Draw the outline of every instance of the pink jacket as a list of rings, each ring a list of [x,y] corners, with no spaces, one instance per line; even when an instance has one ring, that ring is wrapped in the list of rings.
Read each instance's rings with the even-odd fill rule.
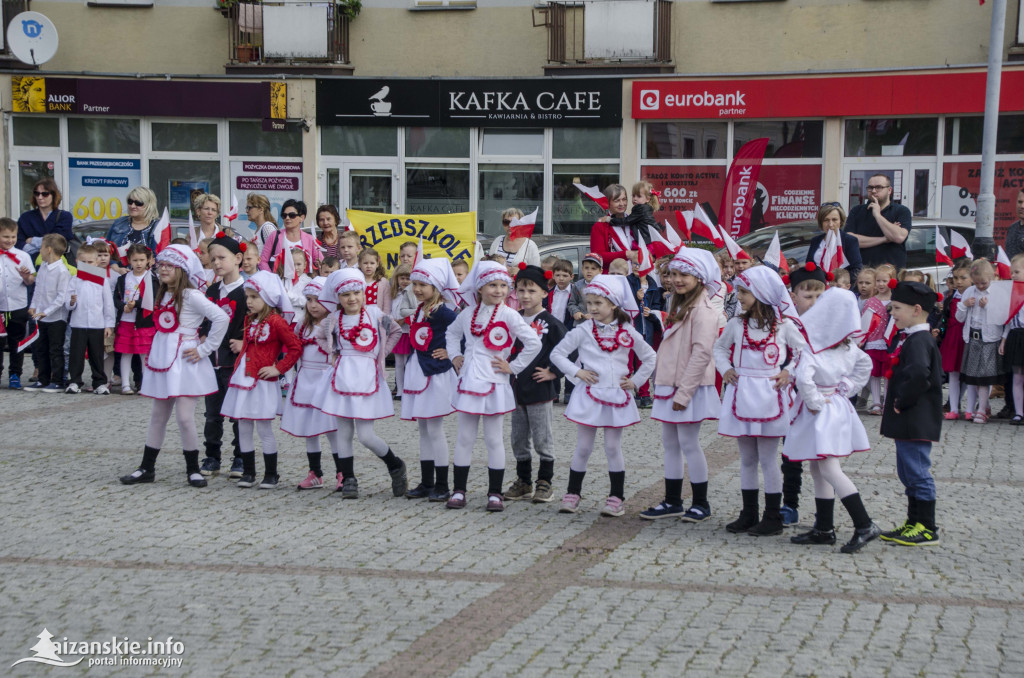
[[[281,228],[277,233],[268,238],[260,254],[259,270],[273,271],[270,262],[276,255],[285,249],[287,241],[285,229]],[[306,252],[313,267],[317,267],[323,255],[313,236],[303,229],[300,233],[300,248]]]
[[[715,363],[713,357],[713,346],[719,335],[719,313],[715,311],[705,294],[695,305],[686,322],[674,325],[665,332],[657,352],[657,361],[653,378],[655,385],[673,386],[677,388],[673,401],[685,407],[689,405],[698,386],[715,385]]]

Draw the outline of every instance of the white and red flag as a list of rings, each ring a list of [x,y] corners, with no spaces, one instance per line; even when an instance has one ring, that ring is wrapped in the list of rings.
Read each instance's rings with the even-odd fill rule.
[[[649,226],[648,230],[651,240],[652,245],[655,243],[659,243],[666,248],[669,252],[673,254],[679,250],[683,245],[679,236],[671,225],[666,221],[666,229],[665,233],[667,237],[663,236],[657,227]]]
[[[18,343],[17,352],[22,352],[37,340],[39,336],[38,322],[30,319],[27,323],[26,336]]]
[[[638,261],[636,267],[637,276],[641,278],[651,273],[654,269],[654,261],[644,240],[641,236],[637,241]]]
[[[693,218],[691,230],[692,234],[700,235],[714,242],[717,247],[725,247],[726,243],[720,231],[712,221],[700,204],[696,202],[693,214]]]
[[[167,207],[165,207],[161,217],[154,229],[153,234],[153,238],[156,244],[156,253],[160,252],[170,244],[172,238],[169,213]]]
[[[938,226],[935,226],[935,248],[936,252],[935,259],[937,264],[953,265],[953,260],[946,253],[947,244],[942,236]]]
[[[682,229],[686,239],[691,241],[693,233],[694,212],[691,210],[686,210],[682,211],[676,210],[675,213],[677,220],[678,227]]]
[[[813,260],[827,275],[840,268],[847,267],[849,264],[842,246],[841,237],[838,231],[834,230],[829,230],[826,234],[824,240],[814,255]]]
[[[602,209],[609,210],[609,200],[597,186],[588,187],[578,183],[572,184],[585,195],[599,205]]]
[[[198,252],[200,240],[198,230],[194,223],[193,214],[191,208],[188,211],[188,226],[190,242],[190,249]]]
[[[154,292],[150,283],[152,276],[148,275],[144,275],[139,287],[139,295],[140,301],[139,305],[145,318],[151,315],[154,309]]]
[[[992,281],[989,287],[988,301],[986,306],[987,316],[987,321],[999,325],[1005,325],[1020,312],[1024,304],[1024,282],[1006,280]]]
[[[995,262],[998,277],[1003,280],[1009,280],[1011,276],[1011,264],[1010,260],[1002,246],[997,246],[997,254]]]
[[[513,218],[510,225],[509,237],[513,240],[520,238],[531,238],[536,224],[539,208],[537,208],[531,213],[522,217]]]
[[[237,196],[232,192],[231,201],[231,205],[229,211],[222,216],[227,220],[229,225],[238,218],[238,203]]]
[[[104,285],[107,277],[107,272],[104,268],[92,265],[82,262],[77,262],[77,278],[92,283],[100,285]]]
[[[973,255],[969,244],[964,236],[952,228],[950,231],[950,238],[951,258],[954,260],[961,258],[973,259]]]
[[[789,265],[782,253],[778,231],[776,231],[764,257],[764,263],[774,268],[781,274],[786,274],[790,273]]]
[[[732,260],[738,260],[743,259],[750,260],[751,258],[738,244],[732,237],[727,230],[722,229],[719,231]]]

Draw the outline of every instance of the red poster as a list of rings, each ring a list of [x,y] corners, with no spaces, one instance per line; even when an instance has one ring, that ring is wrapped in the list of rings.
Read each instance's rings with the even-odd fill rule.
[[[943,176],[941,217],[945,219],[959,219],[973,221],[976,217],[976,206],[977,195],[980,188],[980,162],[945,162],[943,170]],[[1002,244],[1005,240],[1006,232],[1010,224],[1016,221],[1016,197],[1024,187],[1024,161],[996,162],[994,192],[996,198],[994,220],[994,239],[997,244]]]
[[[723,194],[719,211],[719,225],[737,239],[751,231],[751,220],[761,166],[769,138],[759,138],[744,144],[736,153],[728,174],[726,188]]]

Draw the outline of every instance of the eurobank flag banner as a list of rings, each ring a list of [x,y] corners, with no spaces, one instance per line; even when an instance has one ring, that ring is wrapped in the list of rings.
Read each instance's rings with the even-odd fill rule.
[[[359,236],[363,247],[372,247],[380,253],[385,267],[389,272],[399,264],[399,249],[404,242],[412,242],[418,244],[422,236],[425,258],[447,257],[452,261],[466,260],[471,267],[476,237],[476,212],[445,214],[417,215],[394,215],[348,209],[345,214]]]
[[[760,138],[744,144],[736,153],[729,171],[719,211],[719,227],[730,234],[735,239],[747,234],[750,230],[752,209],[755,197],[761,165],[769,142],[769,138]]]

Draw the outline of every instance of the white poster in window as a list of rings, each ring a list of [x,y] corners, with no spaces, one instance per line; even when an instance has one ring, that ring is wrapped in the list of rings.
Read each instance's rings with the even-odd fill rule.
[[[608,0],[601,2],[589,2],[585,4],[584,17],[584,57],[590,59],[641,58],[654,58],[654,46],[655,2],[639,0]]]
[[[293,161],[242,160],[230,162],[231,181],[230,185],[239,202],[239,223],[247,223],[243,212],[247,193],[263,194],[268,198],[274,218],[282,225],[279,217],[282,204],[289,199],[302,200],[302,180],[303,162]],[[230,205],[230,195],[222,196],[225,205]],[[314,214],[309,214],[305,223],[307,227]]]
[[[141,185],[141,161],[137,159],[127,159],[75,158],[68,159],[69,165],[69,183],[62,207],[71,211],[76,224],[81,222],[116,218],[128,213],[124,201],[132,188]]]

